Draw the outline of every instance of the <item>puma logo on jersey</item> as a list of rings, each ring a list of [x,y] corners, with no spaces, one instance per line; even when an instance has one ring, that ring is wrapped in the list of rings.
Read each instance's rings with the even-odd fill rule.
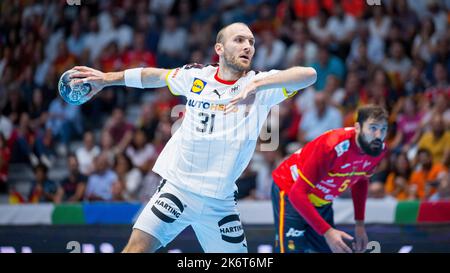
[[[220,95],[219,92],[215,89],[214,88],[213,92],[215,95],[216,93],[220,100],[221,97],[221,93]]]

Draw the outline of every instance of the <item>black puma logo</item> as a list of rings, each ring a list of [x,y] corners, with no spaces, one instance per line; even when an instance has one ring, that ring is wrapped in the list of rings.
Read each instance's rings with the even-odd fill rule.
[[[214,88],[213,93],[214,93],[218,95],[219,99],[221,98],[221,94],[219,94],[219,92],[215,89]]]

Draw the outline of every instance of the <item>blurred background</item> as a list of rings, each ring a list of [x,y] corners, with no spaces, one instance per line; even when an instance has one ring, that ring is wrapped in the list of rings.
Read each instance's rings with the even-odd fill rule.
[[[214,63],[219,60],[213,48],[217,31],[226,24],[239,21],[248,24],[256,37],[253,70],[283,69],[296,65],[315,67],[319,78],[314,85],[282,103],[278,117],[268,125],[274,131],[279,131],[279,148],[270,152],[256,151],[251,163],[239,180],[239,205],[251,252],[271,252],[273,241],[273,218],[270,200],[271,172],[283,158],[327,130],[354,124],[356,107],[370,103],[381,105],[389,109],[389,153],[370,182],[367,216],[369,238],[380,242],[382,252],[450,252],[450,92],[449,23],[450,0],[392,0],[388,1],[332,0],[142,0],[61,0],[55,1],[3,0],[0,5],[0,252],[70,252],[69,241],[78,242],[83,252],[118,252],[125,244],[136,216],[155,191],[160,179],[151,169],[158,155],[170,137],[173,124],[180,121],[183,111],[172,113],[173,106],[185,104],[184,98],[172,96],[167,88],[140,90],[121,87],[109,87],[83,106],[72,106],[63,102],[57,93],[57,82],[62,72],[76,65],[85,65],[104,71],[115,71],[142,66],[173,68],[188,63]],[[352,234],[353,207],[348,193],[334,202],[337,225]],[[192,230],[187,230],[164,251],[201,252]]]

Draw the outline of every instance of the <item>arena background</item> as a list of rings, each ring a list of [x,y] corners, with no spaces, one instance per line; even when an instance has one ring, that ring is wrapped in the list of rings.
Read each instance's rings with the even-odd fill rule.
[[[373,103],[386,107],[390,113],[389,154],[371,180],[367,210],[367,230],[370,240],[376,245],[371,252],[450,252],[450,186],[448,169],[450,160],[450,77],[449,40],[450,0],[345,0],[341,1],[265,0],[147,0],[143,1],[121,0],[92,1],[88,0],[4,0],[0,5],[0,252],[118,252],[125,244],[137,213],[156,189],[160,178],[150,170],[155,160],[182,115],[184,99],[172,96],[167,88],[143,91],[119,87],[108,88],[80,108],[62,103],[57,91],[57,80],[63,72],[76,65],[86,65],[105,71],[116,71],[138,66],[175,67],[188,63],[213,63],[219,60],[212,50],[217,32],[224,25],[238,21],[247,23],[256,35],[256,54],[252,63],[255,70],[283,69],[294,65],[313,66],[318,72],[318,83],[283,103],[268,127],[276,134],[279,145],[275,151],[263,152],[258,148],[249,167],[238,181],[240,210],[251,252],[271,252],[273,248],[273,223],[270,199],[271,172],[284,156],[291,153],[325,130],[353,125],[357,106]],[[337,226],[352,235],[353,209],[349,195],[345,195],[334,203]],[[202,252],[192,231],[188,229],[161,252]],[[115,175],[115,180],[108,184],[110,195],[100,198],[89,190],[100,167]],[[107,154],[108,159],[101,167],[95,159],[101,153]],[[41,182],[46,196],[38,190]],[[71,174],[75,184],[68,183]]]

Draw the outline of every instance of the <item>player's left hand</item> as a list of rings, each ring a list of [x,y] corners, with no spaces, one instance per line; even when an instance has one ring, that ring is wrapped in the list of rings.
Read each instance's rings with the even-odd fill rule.
[[[368,241],[368,237],[365,229],[364,224],[357,224],[355,227],[355,241],[353,244],[353,250],[357,253],[364,253],[367,247]]]
[[[227,114],[234,111],[236,108],[238,103],[244,100],[251,95],[255,94],[258,87],[255,82],[251,82],[246,86],[244,90],[242,90],[239,94],[234,97],[226,107],[225,114]]]

